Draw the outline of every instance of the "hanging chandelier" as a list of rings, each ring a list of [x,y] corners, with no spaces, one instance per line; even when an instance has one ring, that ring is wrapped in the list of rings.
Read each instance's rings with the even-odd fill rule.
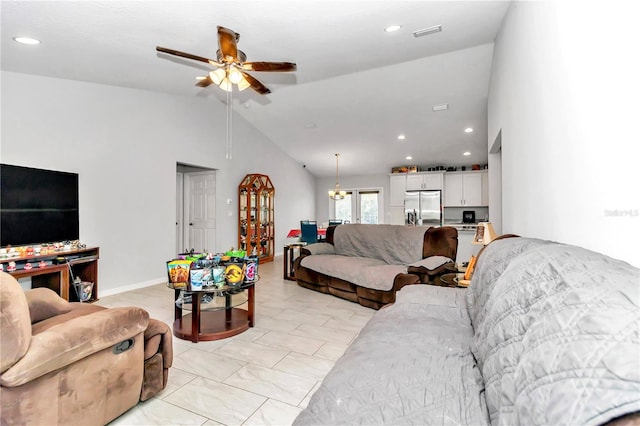
[[[339,200],[344,199],[346,195],[346,191],[340,189],[339,181],[338,176],[338,164],[339,154],[337,153],[335,154],[336,160],[336,180],[335,187],[333,190],[329,190],[328,193],[330,198],[334,200]]]

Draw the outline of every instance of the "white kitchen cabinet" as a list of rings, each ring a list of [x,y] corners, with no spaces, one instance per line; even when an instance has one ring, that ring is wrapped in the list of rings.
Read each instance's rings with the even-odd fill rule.
[[[488,181],[486,172],[471,172],[453,173],[449,172],[444,175],[444,207],[483,206],[488,205],[488,197],[486,189]]]
[[[406,174],[397,174],[390,176],[390,206],[400,206],[404,207],[404,195],[406,187]]]
[[[407,174],[406,179],[406,190],[443,190],[443,173],[414,173],[412,174]]]

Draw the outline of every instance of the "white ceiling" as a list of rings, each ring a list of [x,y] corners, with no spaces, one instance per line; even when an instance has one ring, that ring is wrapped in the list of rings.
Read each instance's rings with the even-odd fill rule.
[[[202,89],[194,86],[196,76],[204,75],[209,69],[205,64],[157,53],[156,45],[215,59],[217,47],[216,25],[227,26],[240,34],[239,48],[245,52],[249,61],[294,61],[299,67],[295,73],[252,73],[273,91],[264,97],[250,90],[234,94],[234,109],[316,176],[332,176],[335,172],[334,152],[340,153],[340,176],[387,173],[396,165],[466,165],[487,162],[486,107],[493,42],[509,4],[505,1],[309,1],[99,1],[1,1],[1,62],[2,70],[129,87],[186,96],[207,97],[213,102],[226,102],[225,92],[214,86]],[[413,31],[441,24],[444,31],[415,39]],[[37,46],[20,45],[11,39],[22,34],[43,41]],[[449,111],[433,112],[432,105],[449,103]],[[403,25],[399,32],[385,33],[384,28],[391,24]],[[396,140],[399,133],[406,134],[406,141]],[[475,128],[471,135],[462,131],[467,127]],[[471,151],[471,156],[463,157],[463,151]]]

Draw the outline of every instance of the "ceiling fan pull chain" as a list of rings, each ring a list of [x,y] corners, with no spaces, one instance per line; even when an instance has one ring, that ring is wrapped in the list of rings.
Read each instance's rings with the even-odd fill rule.
[[[226,136],[226,159],[231,160],[232,158],[232,90],[227,92],[227,121],[226,125],[227,129]]]

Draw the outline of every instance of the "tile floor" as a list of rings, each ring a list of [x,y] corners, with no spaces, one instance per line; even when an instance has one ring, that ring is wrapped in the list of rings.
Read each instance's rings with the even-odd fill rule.
[[[299,287],[295,282],[283,279],[282,256],[271,262],[259,266],[260,280],[256,286],[255,326],[237,336],[217,341],[193,343],[173,337],[174,359],[166,389],[154,398],[139,404],[115,420],[109,425],[290,425],[309,399],[324,377],[375,311],[345,300]],[[139,306],[144,308],[155,318],[172,325],[174,292],[162,284],[102,298],[97,304],[108,307],[127,306]]]

